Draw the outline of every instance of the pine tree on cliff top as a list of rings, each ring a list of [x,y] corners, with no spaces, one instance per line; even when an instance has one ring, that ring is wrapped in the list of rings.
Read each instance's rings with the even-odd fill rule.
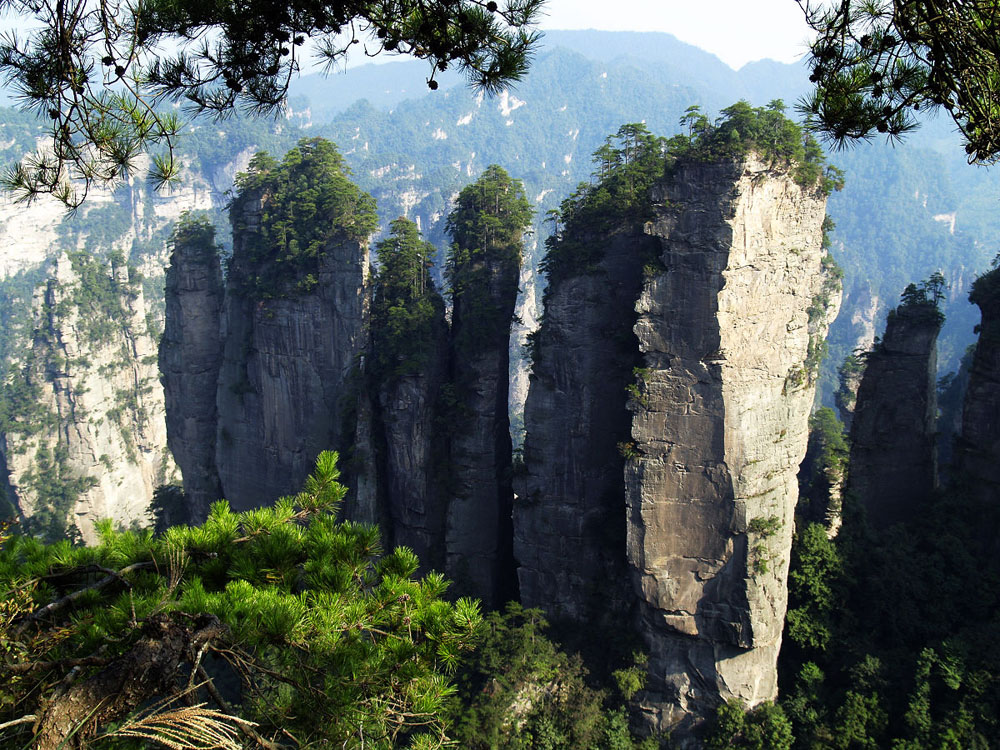
[[[401,217],[391,223],[389,236],[378,243],[376,249],[379,265],[375,279],[371,326],[373,362],[380,376],[404,375],[416,372],[424,362],[433,344],[435,318],[439,319],[444,326],[444,303],[430,275],[430,269],[433,264],[434,246],[422,239],[415,223]]]
[[[455,207],[448,217],[446,227],[453,240],[448,259],[446,274],[456,305],[456,321],[461,321],[455,335],[459,346],[490,346],[489,339],[484,340],[482,335],[509,334],[511,310],[506,310],[507,302],[512,306],[515,298],[523,247],[523,236],[529,226],[533,212],[520,181],[513,179],[498,165],[490,165],[476,182],[465,187],[458,196]]]

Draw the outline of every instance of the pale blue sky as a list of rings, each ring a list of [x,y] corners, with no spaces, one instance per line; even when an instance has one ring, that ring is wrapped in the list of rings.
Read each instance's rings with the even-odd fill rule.
[[[545,29],[594,29],[624,31],[658,31],[671,33],[681,40],[713,53],[736,69],[748,62],[764,58],[792,63],[805,53],[810,32],[803,19],[803,14],[795,0],[611,0],[547,0],[541,27]],[[24,28],[23,21],[6,13],[0,16],[0,29]],[[374,62],[388,62],[397,58],[385,54]],[[353,65],[373,61],[359,56]]]
[[[783,62],[792,62],[804,54],[810,33],[798,4],[793,0],[612,0],[548,0],[542,28],[557,29],[591,29],[668,32],[680,39],[715,54],[732,67],[737,68],[748,62],[768,57]]]

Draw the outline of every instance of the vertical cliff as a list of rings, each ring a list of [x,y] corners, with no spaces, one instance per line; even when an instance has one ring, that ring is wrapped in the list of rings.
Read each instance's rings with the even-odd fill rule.
[[[839,285],[824,260],[821,232],[826,198],[816,187],[801,187],[788,172],[751,157],[735,162],[683,166],[652,190],[658,214],[647,230],[660,241],[662,270],[647,279],[637,305],[636,337],[644,359],[632,411],[632,452],[626,465],[627,557],[639,602],[639,626],[650,652],[650,681],[639,703],[653,725],[681,729],[721,700],[737,698],[749,706],[776,697],[776,665],[787,598],[786,580],[797,491],[796,473],[805,451],[821,343],[839,302]]]
[[[935,440],[936,407],[936,340],[944,319],[934,302],[923,299],[906,301],[890,313],[882,339],[868,356],[858,392],[850,433],[850,459],[846,494],[865,508],[868,520],[877,529],[907,520],[915,506],[928,497],[937,483]]]
[[[233,248],[222,315],[223,356],[217,388],[218,428],[215,459],[223,494],[236,509],[265,505],[301,486],[320,450],[346,447],[354,427],[343,425],[345,382],[363,348],[367,293],[368,253],[365,240],[375,227],[374,201],[348,181],[346,166],[332,144],[318,138],[303,141],[279,163],[265,155],[257,155],[237,184],[239,194],[232,204]]]
[[[520,182],[511,179],[503,169],[493,165],[476,182],[462,190],[447,223],[453,240],[447,271],[453,292],[451,382],[454,397],[449,454],[450,493],[446,524],[446,569],[460,591],[481,596],[487,604],[495,606],[516,597],[517,587],[511,546],[512,480],[512,451],[508,415],[510,330],[516,302],[522,252],[522,237],[532,215]]]
[[[962,429],[960,438],[956,441],[954,454],[957,467],[954,478],[979,493],[995,496],[1000,488],[1000,270],[995,269],[979,277],[973,284],[970,301],[979,306],[982,314],[978,341],[973,355],[962,413]]]
[[[633,369],[641,363],[632,329],[636,322],[635,304],[642,287],[644,266],[656,255],[659,243],[636,228],[623,227],[610,232],[563,236],[563,243],[579,243],[598,259],[584,273],[554,274],[546,291],[544,321],[531,340],[532,374],[525,410],[525,476],[517,483],[514,547],[522,599],[526,606],[543,607],[552,617],[595,626],[620,626],[628,593],[625,559],[625,487],[623,482],[624,452],[629,452],[631,417],[627,409],[626,389],[634,380]]]
[[[17,508],[30,530],[57,538],[78,533],[85,542],[96,542],[95,521],[107,518],[120,525],[148,525],[148,507],[155,488],[176,478],[176,470],[166,445],[163,392],[157,377],[156,344],[137,272],[126,265],[120,255],[103,262],[82,251],[58,257],[35,295],[32,342],[3,388],[2,450]]]
[[[368,352],[365,357],[365,391],[359,421],[358,459],[367,462],[366,483],[375,486],[376,500],[368,503],[368,514],[382,524],[386,546],[406,545],[415,551],[424,569],[444,570],[447,471],[447,431],[442,393],[448,377],[448,332],[444,301],[432,281],[430,270],[435,248],[421,239],[416,225],[402,218],[392,222],[390,235],[376,246],[379,266],[374,283]],[[356,515],[364,515],[363,508],[355,508]]]
[[[183,477],[186,502],[192,523],[206,518],[210,504],[223,497],[215,462],[218,416],[216,405],[216,394],[222,357],[220,331],[223,285],[218,250],[214,241],[214,227],[203,221],[183,219],[174,232],[172,253],[165,281],[165,324],[159,350],[161,381],[164,387],[168,444]]]

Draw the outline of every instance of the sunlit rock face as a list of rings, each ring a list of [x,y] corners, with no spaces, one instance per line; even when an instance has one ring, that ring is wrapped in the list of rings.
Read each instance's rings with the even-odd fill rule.
[[[839,286],[822,263],[823,193],[797,184],[787,172],[750,158],[744,162],[681,167],[654,188],[654,219],[643,226],[620,227],[590,241],[604,245],[601,261],[549,289],[526,409],[525,476],[515,504],[515,550],[524,602],[582,624],[601,610],[631,617],[649,655],[649,682],[637,700],[648,725],[684,737],[721,701],[737,697],[750,706],[776,696],[776,662],[787,599],[786,580],[797,491],[796,473],[806,449],[818,348],[840,302]]]
[[[22,395],[2,439],[2,453],[16,510],[34,532],[56,534],[62,529],[90,544],[98,540],[94,522],[109,518],[116,526],[149,525],[149,505],[156,487],[178,479],[176,468],[167,448],[163,391],[158,378],[156,339],[140,284],[129,276],[135,270],[85,256],[74,262],[65,253],[52,261],[44,281],[35,293],[30,347],[23,354],[7,387]]]
[[[722,700],[737,698],[749,706],[776,697],[776,663],[787,600],[786,582],[798,490],[796,475],[807,446],[809,413],[814,399],[815,354],[839,305],[839,289],[823,266],[822,231],[826,197],[815,189],[802,188],[785,172],[750,158],[744,163],[684,167],[653,192],[661,208],[648,231],[661,241],[663,270],[649,278],[638,301],[635,331],[643,360],[632,405],[633,457],[626,463],[627,557],[639,603],[639,626],[650,652],[650,682],[639,703],[653,725],[682,732]]]

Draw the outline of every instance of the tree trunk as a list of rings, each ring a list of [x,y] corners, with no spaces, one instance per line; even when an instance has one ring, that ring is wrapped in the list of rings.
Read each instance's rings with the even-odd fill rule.
[[[34,750],[53,750],[77,746],[78,741],[94,735],[101,726],[126,716],[149,699],[166,697],[177,689],[177,681],[182,665],[193,660],[200,648],[226,632],[226,628],[214,615],[201,615],[190,625],[181,625],[166,614],[156,614],[143,624],[140,638],[132,648],[85,681],[74,684],[64,691],[56,694],[45,708],[39,720],[34,742]]]

